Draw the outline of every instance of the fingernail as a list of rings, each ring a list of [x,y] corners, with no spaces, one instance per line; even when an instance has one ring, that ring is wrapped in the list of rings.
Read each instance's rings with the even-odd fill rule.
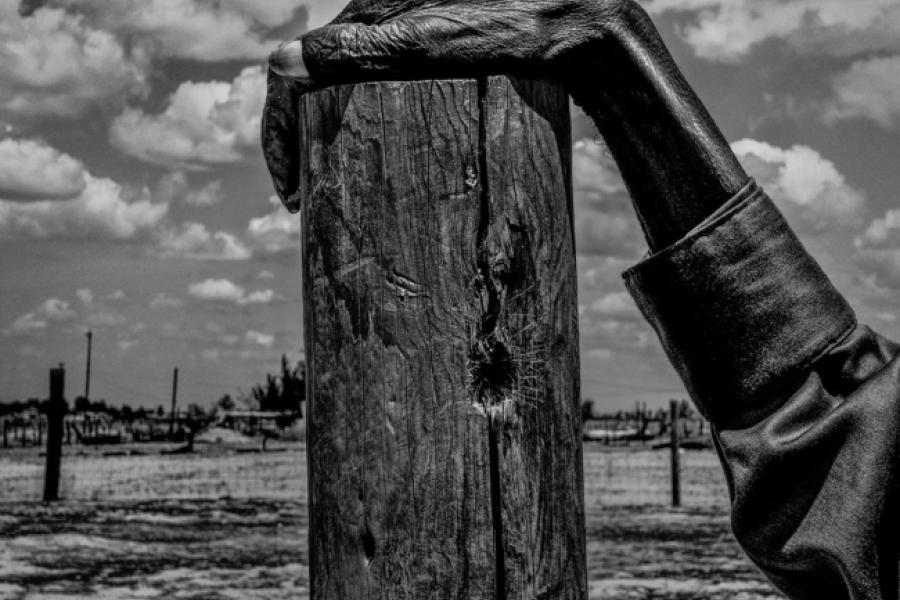
[[[269,55],[269,68],[277,74],[284,77],[305,78],[309,78],[310,74],[304,63],[302,48],[302,42],[298,39],[283,44]]]

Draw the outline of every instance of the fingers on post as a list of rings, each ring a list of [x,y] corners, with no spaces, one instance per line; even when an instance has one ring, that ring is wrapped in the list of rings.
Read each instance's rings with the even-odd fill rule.
[[[415,48],[421,48],[415,29],[403,23],[391,23],[384,25],[370,25],[356,24],[330,25],[311,32],[294,41],[284,44],[270,55],[266,102],[263,111],[261,137],[264,156],[277,194],[289,211],[296,212],[300,209],[299,175],[300,171],[300,149],[298,103],[303,92],[334,83],[350,83],[382,78],[390,78],[400,72],[415,73]]]
[[[268,76],[267,95],[262,117],[261,140],[264,157],[277,194],[287,209],[294,214],[300,210],[300,199],[299,184],[300,170],[299,157],[300,153],[299,120],[297,105],[300,94],[294,84],[270,70]]]
[[[352,24],[329,25],[308,33],[301,38],[304,63],[313,81],[319,84],[334,82],[347,83],[377,79],[418,77],[425,74],[423,67],[428,59],[435,59],[432,49],[434,36],[427,21],[416,19],[401,19],[380,25]]]

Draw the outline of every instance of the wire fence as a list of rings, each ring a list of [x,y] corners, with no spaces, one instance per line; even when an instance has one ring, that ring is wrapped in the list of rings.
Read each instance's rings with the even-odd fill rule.
[[[259,447],[234,448],[199,445],[190,454],[169,454],[175,446],[162,444],[137,444],[89,448],[66,445],[62,461],[59,496],[65,501],[134,501],[164,499],[252,498],[305,501],[307,496],[306,451],[303,443],[270,443],[265,452]],[[586,441],[584,456],[585,492],[588,503],[597,507],[668,505],[672,500],[671,456],[668,448],[652,450],[648,446],[610,447]],[[728,496],[725,481],[715,453],[709,450],[681,450],[680,455],[681,505],[689,507],[728,507]],[[0,502],[40,501],[44,483],[45,453],[37,447],[0,450]]]
[[[64,396],[64,368],[50,370],[50,398],[44,404],[0,417],[0,502],[39,500],[133,500],[242,498],[306,500],[305,426],[297,421],[302,412],[287,414],[258,411],[227,411],[217,420],[176,413],[138,416],[80,411],[68,413]],[[588,504],[599,506],[635,506],[661,504],[708,506],[727,506],[728,500],[724,478],[712,448],[709,425],[683,401],[671,400],[669,409],[652,412],[640,406],[633,412],[595,418],[589,402],[583,406],[584,470]]]
[[[304,444],[272,445],[264,452],[257,448],[228,449],[199,447],[190,454],[172,453],[169,445],[114,446],[85,449],[68,449],[63,457],[59,489],[59,497],[65,501],[117,501],[177,499],[255,498],[306,501],[306,458]],[[0,501],[40,501],[44,487],[44,453],[33,450],[16,449],[0,453]]]
[[[584,451],[586,498],[600,506],[622,506],[669,505],[672,501],[672,488],[671,463],[669,450],[633,449],[603,449],[589,444]],[[680,454],[680,487],[681,505],[689,507],[728,507],[729,501],[727,486],[717,455],[711,450],[682,450]]]

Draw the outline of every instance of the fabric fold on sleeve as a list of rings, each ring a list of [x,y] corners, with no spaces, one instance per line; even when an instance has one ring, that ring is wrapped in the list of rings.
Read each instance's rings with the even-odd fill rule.
[[[668,355],[701,412],[720,428],[745,427],[760,421],[786,401],[797,378],[805,376],[811,364],[850,333],[856,324],[855,314],[812,257],[806,251],[770,198],[752,180],[742,191],[679,242],[651,256],[624,274],[625,283],[643,314],[657,332]]]

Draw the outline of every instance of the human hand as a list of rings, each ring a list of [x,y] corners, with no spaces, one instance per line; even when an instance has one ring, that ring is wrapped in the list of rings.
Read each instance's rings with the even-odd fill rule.
[[[277,193],[290,211],[298,211],[299,136],[296,110],[299,96],[315,88],[336,84],[378,80],[453,78],[500,73],[561,80],[585,76],[583,62],[598,53],[597,47],[614,38],[627,25],[623,14],[638,6],[631,0],[353,0],[331,24],[305,34],[272,52],[262,135],[264,153]]]

